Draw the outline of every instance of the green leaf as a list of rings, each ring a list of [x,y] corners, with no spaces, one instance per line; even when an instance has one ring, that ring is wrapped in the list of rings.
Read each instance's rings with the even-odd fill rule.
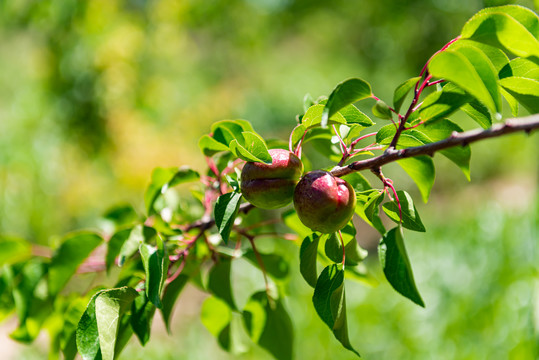
[[[227,258],[221,258],[212,268],[209,273],[207,289],[218,298],[226,302],[231,309],[236,310],[237,308],[234,299],[232,291],[231,282],[231,259]]]
[[[289,266],[287,261],[281,256],[277,254],[269,254],[259,253],[265,268],[267,274],[276,279],[282,279],[286,278],[289,272]],[[250,249],[246,251],[243,255],[243,257],[250,261],[254,265],[257,267],[260,267],[254,251]]]
[[[312,233],[312,230],[307,227],[302,223],[294,209],[290,209],[282,212],[282,219],[285,225],[291,229],[298,234],[300,238],[308,236]]]
[[[401,84],[395,89],[393,99],[393,103],[395,111],[399,112],[402,105],[407,95],[410,91],[417,83],[422,77],[415,77],[405,81]]]
[[[294,335],[292,322],[285,308],[279,299],[274,299],[268,300],[268,295],[264,292],[257,292],[251,296],[243,311],[243,317],[246,328],[249,335],[253,341],[269,352],[278,360],[291,360],[293,356]]]
[[[76,333],[76,342],[78,351],[84,360],[92,360],[101,358],[101,352],[99,342],[99,334],[97,325],[95,300],[104,290],[102,290],[94,295],[91,299],[78,323]]]
[[[539,81],[539,65],[532,61],[528,59],[522,58],[517,58],[512,60],[499,71],[499,78],[501,79],[513,76],[520,77],[537,80]]]
[[[446,50],[433,57],[429,64],[429,71],[433,76],[447,80],[454,83],[487,106],[493,112],[501,112],[501,99],[496,82],[497,77],[494,67],[482,52],[471,47],[467,48],[459,48],[456,50]]]
[[[346,255],[345,264],[347,268],[352,268],[356,266],[368,255],[367,251],[361,248],[360,247],[356,238],[357,231],[353,222],[354,221],[350,221],[342,230],[341,228],[341,233],[345,247],[345,253]]]
[[[399,199],[400,204],[402,213],[402,226],[410,230],[422,232],[426,231],[411,197],[407,192],[403,191],[397,191],[397,195]],[[396,200],[388,202],[383,205],[383,209],[387,216],[398,224],[400,223],[400,214],[398,205]]]
[[[384,101],[378,100],[373,107],[372,110],[373,115],[381,119],[390,120],[392,119],[392,113],[388,106]]]
[[[18,238],[4,235],[0,235],[0,266],[7,264],[12,264],[23,261],[31,257],[31,247],[30,243],[23,239]]]
[[[324,139],[330,140],[332,138],[332,134],[329,128],[323,129],[315,126],[310,128],[306,133],[306,127],[304,123],[300,125],[295,127],[292,133],[292,144],[296,146],[303,137],[302,145],[308,142],[313,140]]]
[[[173,309],[179,295],[189,280],[189,276],[182,273],[166,286],[163,293],[162,302],[162,306],[160,310],[168,333],[172,332],[171,331],[170,326],[170,321]]]
[[[520,57],[539,56],[539,21],[536,15],[530,10],[523,7],[512,5],[507,6],[493,7],[481,10],[470,19],[464,26],[461,33],[463,39],[470,39],[501,48]]]
[[[107,273],[109,272],[111,267],[115,264],[116,259],[120,253],[122,247],[126,240],[129,238],[133,228],[128,228],[119,231],[114,234],[110,239],[107,244],[107,251],[105,261]]]
[[[244,140],[242,144],[236,139],[232,140],[229,146],[231,152],[243,160],[247,161],[262,162],[268,164],[272,164],[272,159],[270,154],[269,154],[267,146],[264,141],[260,136],[253,132],[243,132],[242,135]]]
[[[239,179],[241,175],[236,176],[236,174],[235,174],[232,176],[225,174],[225,178],[227,182],[230,186],[235,192],[241,192],[241,187]]]
[[[532,79],[521,77],[516,77],[508,77],[500,80],[501,84],[506,91],[519,101],[530,113],[534,114],[539,112],[539,81]]]
[[[417,128],[417,130],[421,131],[423,135],[428,137],[429,142],[435,142],[449,138],[453,132],[462,132],[463,130],[456,124],[447,119],[443,119],[434,123],[426,123]],[[470,166],[471,150],[469,145],[454,147],[440,151],[440,153],[457,165],[462,171],[468,180],[470,180]],[[429,143],[423,139],[424,143]]]
[[[49,268],[49,277],[48,282],[50,295],[53,296],[62,290],[79,266],[92,252],[95,248],[101,244],[103,240],[99,235],[88,232],[80,232],[71,234],[65,237],[62,243],[52,256]]]
[[[500,49],[496,47],[479,42],[462,38],[450,45],[449,49],[456,49],[462,47],[473,47],[478,49],[484,53],[493,64],[497,73],[505,66],[509,63],[509,59],[507,55]]]
[[[241,332],[242,328],[241,319],[236,318],[226,303],[219,299],[213,296],[207,298],[202,305],[201,314],[201,321],[211,334],[216,337],[220,346],[225,350],[233,354],[239,354],[244,352],[248,349],[246,345],[242,340]]]
[[[95,316],[99,339],[99,345],[103,360],[113,360],[115,357],[115,350],[120,322],[122,315],[130,308],[133,301],[138,294],[134,289],[127,287],[122,288],[107,290],[100,293],[95,300]]]
[[[121,204],[108,209],[103,216],[104,220],[112,225],[112,229],[115,231],[120,228],[132,225],[138,220],[138,215],[135,210],[131,205],[125,204]]]
[[[469,116],[484,129],[489,129],[492,125],[492,118],[487,108],[477,100],[474,100],[469,103],[462,106],[461,110]]]
[[[441,90],[431,94],[426,97],[421,106],[419,113],[421,120],[428,122],[433,122],[447,117],[456,111],[463,105],[470,101],[470,97],[461,89],[452,84],[447,84]]]
[[[144,195],[144,201],[148,215],[151,215],[154,211],[153,206],[159,195],[164,193],[171,187],[182,183],[199,180],[200,176],[199,173],[187,167],[173,168],[162,168],[158,167],[153,170],[150,185],[148,186]]]
[[[430,157],[424,156],[415,157],[397,161],[397,162],[413,180],[417,186],[422,196],[423,201],[427,203],[435,178],[435,170],[433,161]]]
[[[229,150],[228,146],[216,140],[212,137],[208,135],[203,135],[199,140],[198,145],[200,149],[205,156],[212,156],[219,152],[223,151],[227,151]]]
[[[307,95],[306,93],[303,99],[303,103],[304,111],[305,113],[309,107],[315,104],[315,102],[311,94],[307,93]]]
[[[358,265],[368,254],[368,252],[360,247],[358,241],[354,238],[350,241],[345,244],[345,255],[346,253],[345,263],[346,269],[349,270]]]
[[[339,83],[331,93],[328,99],[324,109],[321,123],[322,127],[326,127],[330,118],[340,110],[346,106],[354,103],[358,101],[372,96],[372,91],[370,85],[363,80],[356,78],[352,78]]]
[[[230,150],[235,156],[247,161],[271,162],[271,159],[264,141],[254,130],[252,126],[248,121],[242,120],[223,120],[213,124],[211,128],[212,133],[211,136],[203,136],[199,142],[199,146],[206,156],[211,156],[221,151]]]
[[[378,205],[382,202],[384,196],[382,191],[374,189],[370,189],[356,194],[357,203],[355,211],[366,223],[378,231],[382,234],[386,232],[385,228],[379,216],[378,217],[379,211]]]
[[[229,349],[229,341],[221,341],[225,339],[229,340],[229,329],[232,313],[227,303],[216,297],[210,296],[204,302],[201,309],[201,320],[203,324],[214,337],[218,338],[220,346],[227,350]]]
[[[500,90],[502,95],[505,99],[509,105],[511,109],[511,112],[514,117],[518,116],[519,108],[519,104],[517,100],[509,93],[502,87]]]
[[[62,331],[60,335],[60,346],[65,360],[70,360],[74,359],[77,353],[76,332],[79,321],[84,313],[89,299],[85,297],[80,299],[80,298],[71,299],[67,308],[63,314],[63,318]]]
[[[154,304],[150,301],[144,292],[141,292],[135,299],[132,304],[131,311],[130,323],[132,328],[140,342],[144,346],[148,341],[150,337],[152,321],[155,313],[156,308]]]
[[[237,120],[232,120],[237,124],[238,124],[242,127],[243,131],[251,132],[255,132],[253,127],[251,123],[249,121],[241,119],[235,119]]]
[[[470,46],[461,46],[456,51],[466,57],[474,67],[477,73],[483,82],[494,103],[497,113],[501,112],[502,107],[501,102],[501,95],[499,91],[498,76],[498,72],[494,65],[484,52],[476,47]]]
[[[376,143],[383,145],[389,145],[396,133],[396,127],[392,124],[388,124],[380,129],[376,135]],[[397,148],[404,148],[409,147],[418,146],[424,143],[412,135],[413,133],[409,131],[405,131],[399,138],[397,145]]]
[[[310,107],[304,115],[301,122],[307,130],[322,125],[322,121],[324,114],[325,110],[327,109],[327,105],[317,104]],[[346,119],[340,113],[336,112],[327,119],[326,124],[346,124]]]
[[[374,125],[374,123],[367,115],[360,111],[357,107],[351,104],[347,106],[338,111],[345,119],[347,124],[358,124],[365,128]]]
[[[6,276],[13,287],[12,294],[16,314],[19,319],[19,327],[9,335],[14,340],[25,343],[30,343],[34,341],[39,334],[41,327],[53,311],[52,304],[52,299],[44,292],[44,287],[46,279],[47,267],[39,258],[32,258],[22,265],[9,269],[14,271]]]
[[[128,238],[122,244],[120,249],[118,262],[119,266],[123,266],[126,260],[136,253],[139,249],[141,243],[145,242],[149,242],[157,234],[155,229],[139,224],[134,227],[131,231]]]
[[[155,306],[159,308],[162,306],[160,298],[161,296],[167,275],[169,261],[167,251],[165,245],[160,237],[156,237],[157,247],[152,246],[141,242],[139,249],[145,271],[146,280],[145,281],[145,289],[147,297]]]
[[[352,346],[349,340],[347,327],[346,304],[344,282],[344,270],[340,269],[338,264],[332,264],[325,268],[320,275],[317,282],[312,300],[316,311],[320,317],[328,326],[333,332],[337,340],[347,349],[359,356],[359,354]]]
[[[327,257],[332,261],[336,263],[341,263],[343,259],[343,247],[340,239],[337,233],[332,233],[327,237],[325,242],[324,251]]]
[[[354,172],[347,175],[341,177],[341,178],[349,183],[355,191],[356,192],[360,192],[368,190],[372,188],[368,180],[362,175],[358,172]]]
[[[461,127],[446,119],[441,119],[435,122],[429,122],[421,125],[415,129],[404,131],[399,138],[397,148],[403,148],[419,146],[449,138],[453,132],[462,132]],[[471,152],[470,148],[467,144],[466,146],[453,147],[439,152],[456,164],[463,172],[468,180],[470,180],[470,162]],[[391,124],[380,129],[377,134],[377,142],[381,144],[389,144],[393,138],[396,131],[394,126]]]
[[[339,125],[338,130],[339,128],[339,133],[340,133],[343,140],[346,144],[350,144],[354,139],[358,137],[365,128],[364,126],[357,124],[349,124],[345,125]]]
[[[300,272],[304,279],[313,289],[316,285],[318,275],[317,270],[317,261],[318,247],[320,236],[313,232],[310,236],[305,237],[301,245],[300,252]]]
[[[241,198],[241,194],[236,192],[231,192],[220,196],[216,202],[214,212],[214,216],[217,228],[224,242],[227,243],[231,230],[232,226],[237,215],[240,203]]]
[[[117,334],[114,349],[115,358],[119,357],[121,352],[127,344],[133,334],[133,330],[131,326],[130,318],[130,314],[127,313],[119,318],[119,322]]]
[[[400,226],[388,231],[384,236],[379,246],[379,254],[380,262],[387,280],[395,290],[415,303],[425,308],[424,303],[417,289],[413,275],[412,270],[404,244],[402,229]]]
[[[228,146],[232,140],[237,140],[241,143],[243,143],[243,139],[242,132],[247,131],[251,131],[251,129],[245,129],[243,124],[237,121],[231,120],[224,120],[216,122],[212,125],[211,130],[213,134],[213,138],[219,142],[223,144]]]

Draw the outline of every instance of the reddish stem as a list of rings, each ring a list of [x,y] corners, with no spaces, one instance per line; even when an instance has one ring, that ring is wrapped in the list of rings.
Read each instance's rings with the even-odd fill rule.
[[[208,166],[212,172],[216,175],[217,178],[219,178],[220,174],[212,158],[210,157],[206,157],[206,161]]]
[[[355,147],[359,141],[363,140],[364,139],[369,137],[374,136],[378,133],[376,132],[372,133],[371,133],[361,136],[353,141],[352,142],[350,146],[351,149]]]
[[[307,130],[306,130],[303,135],[296,148],[294,152],[294,154],[300,158],[301,158],[302,148],[302,144],[303,146],[304,139],[307,133]]]
[[[442,83],[446,81],[445,79],[441,79],[431,82],[427,83],[426,87],[427,86],[431,86]]]
[[[297,124],[299,125],[296,125],[290,134],[289,139],[289,150],[290,152],[294,152],[293,145],[293,136],[294,130],[296,130],[302,124]]]
[[[397,194],[396,190],[393,185],[393,181],[391,179],[387,179],[386,177],[384,184],[387,188],[388,186],[392,191],[394,195],[399,211],[399,215],[400,223],[402,223],[402,210],[399,198]]]
[[[183,255],[182,257],[182,261],[172,276],[168,277],[166,280],[166,284],[168,284],[174,281],[180,274],[183,270],[185,266],[186,260],[186,255]]]

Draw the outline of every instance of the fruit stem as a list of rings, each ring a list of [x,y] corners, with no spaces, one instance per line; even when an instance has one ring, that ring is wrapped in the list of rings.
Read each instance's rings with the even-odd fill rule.
[[[385,185],[391,189],[394,195],[399,211],[399,218],[401,225],[402,223],[402,210],[400,201],[396,191],[393,185],[393,181],[390,179],[386,179],[386,183]]]
[[[397,194],[396,190],[393,185],[393,181],[390,179],[385,177],[382,172],[381,167],[377,167],[379,168],[375,168],[371,169],[371,172],[377,176],[382,182],[384,186],[384,191],[387,191],[388,188],[392,190],[396,202],[399,210],[399,219],[401,224],[402,222],[402,210],[398,195]],[[390,194],[387,195],[391,198]]]

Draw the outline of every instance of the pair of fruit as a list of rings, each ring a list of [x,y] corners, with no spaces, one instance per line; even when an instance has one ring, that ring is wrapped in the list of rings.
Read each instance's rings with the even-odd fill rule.
[[[257,207],[265,209],[275,209],[285,206],[293,200],[296,211],[303,224],[315,231],[326,233],[334,233],[346,225],[353,215],[356,203],[356,197],[353,188],[345,180],[335,177],[326,171],[318,170],[307,173],[300,179],[303,169],[303,164],[297,156],[287,150],[279,149],[272,149],[268,151],[273,159],[272,164],[253,162],[246,163],[242,171],[241,178],[242,193],[246,200]]]

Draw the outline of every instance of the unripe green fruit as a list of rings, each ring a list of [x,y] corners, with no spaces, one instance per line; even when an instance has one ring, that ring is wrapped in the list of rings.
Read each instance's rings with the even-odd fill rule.
[[[295,187],[300,178],[303,171],[303,165],[300,159],[288,150],[278,149],[271,149],[269,152],[272,158],[272,164],[267,164],[256,162],[247,162],[242,170],[241,177],[241,191],[245,199],[255,206],[264,209],[274,209],[282,207],[286,205],[292,201]]]
[[[341,178],[335,177],[326,171],[318,170],[306,173],[297,185],[294,194],[294,206],[299,217],[303,224],[314,231],[318,231],[324,233],[333,233],[343,228],[353,216],[356,204],[356,197],[355,192],[351,185]]]

